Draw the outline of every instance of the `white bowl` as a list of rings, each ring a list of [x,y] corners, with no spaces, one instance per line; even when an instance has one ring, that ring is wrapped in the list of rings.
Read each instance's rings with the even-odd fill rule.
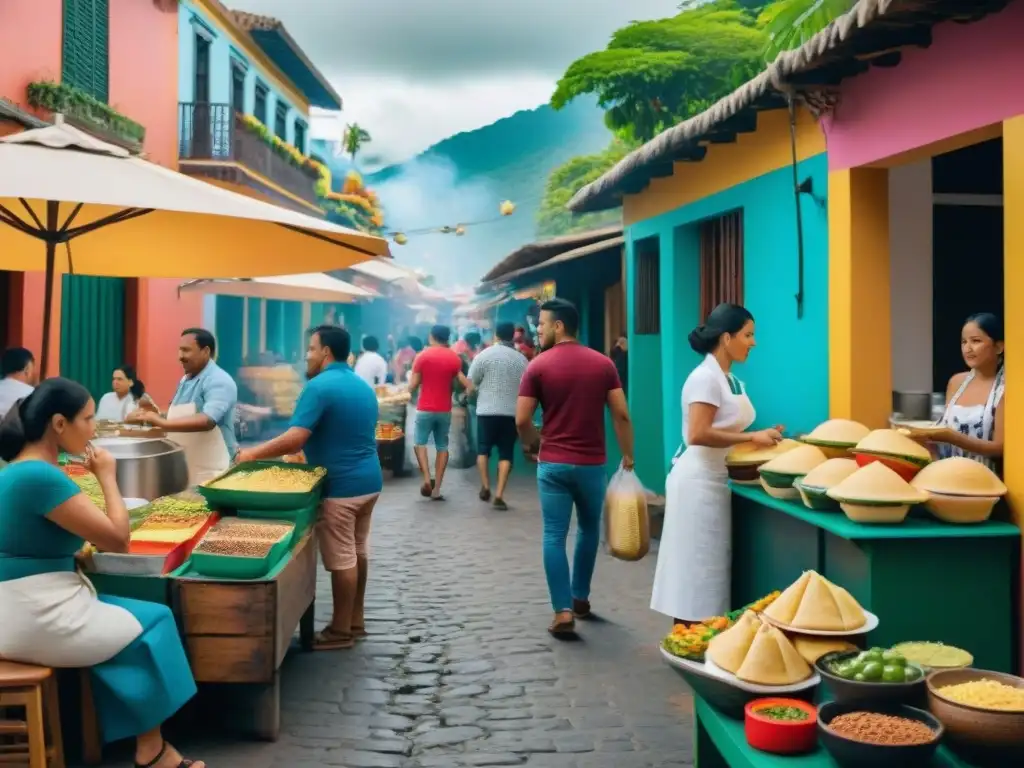
[[[925,508],[938,519],[948,523],[957,524],[966,524],[979,523],[988,520],[1000,498],[998,497],[970,496],[957,496],[929,492],[930,499],[925,503]]]
[[[842,510],[850,520],[860,523],[877,524],[898,524],[903,522],[908,515],[911,505],[906,504],[902,505],[882,506],[864,505],[842,502],[840,506]]]

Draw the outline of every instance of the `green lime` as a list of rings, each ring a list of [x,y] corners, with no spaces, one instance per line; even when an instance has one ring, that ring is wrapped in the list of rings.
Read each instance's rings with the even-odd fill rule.
[[[884,668],[883,663],[872,661],[865,665],[864,666],[861,673],[867,681],[880,681],[882,677]]]
[[[889,651],[883,652],[883,660],[886,665],[893,665],[906,666],[906,660],[903,655],[895,651]]]
[[[904,669],[905,678],[905,682],[914,682],[920,679],[923,675],[922,669],[912,664],[908,664]]]
[[[858,682],[867,682],[867,678],[865,677],[863,673],[856,673],[858,674],[854,675],[853,679]]]
[[[883,682],[901,683],[905,681],[905,667],[895,664],[888,664],[883,667],[882,676]]]

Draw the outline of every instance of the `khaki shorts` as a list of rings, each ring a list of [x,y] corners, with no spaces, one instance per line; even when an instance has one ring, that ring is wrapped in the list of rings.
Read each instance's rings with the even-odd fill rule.
[[[380,494],[375,493],[358,497],[325,499],[321,504],[317,528],[320,550],[325,569],[331,572],[350,569],[356,567],[358,557],[366,557],[368,553],[368,541],[372,512]]]

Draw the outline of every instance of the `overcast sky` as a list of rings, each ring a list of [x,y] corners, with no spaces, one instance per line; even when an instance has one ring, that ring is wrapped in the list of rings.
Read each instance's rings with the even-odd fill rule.
[[[479,127],[521,109],[536,107],[549,99],[555,82],[575,58],[604,46],[614,30],[633,20],[659,18],[675,14],[680,0],[515,0],[501,3],[490,0],[281,0],[225,0],[230,7],[278,17],[344,99],[343,122],[357,122],[372,133],[374,141],[364,152],[390,162],[404,160],[450,134]]]

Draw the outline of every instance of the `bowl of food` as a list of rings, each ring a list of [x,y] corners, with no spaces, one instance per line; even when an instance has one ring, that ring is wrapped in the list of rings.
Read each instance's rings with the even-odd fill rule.
[[[802,754],[813,750],[817,741],[817,708],[809,702],[798,699],[769,697],[756,699],[747,704],[744,711],[744,729],[747,743],[754,748],[767,753],[786,755]]]
[[[945,731],[942,723],[924,710],[904,705],[868,706],[856,703],[827,702],[819,707],[817,725],[820,742],[841,768],[910,768],[914,766],[929,766]]]
[[[760,466],[786,452],[798,447],[800,443],[787,439],[771,447],[760,446],[752,442],[746,442],[735,445],[728,452],[726,458],[726,464],[729,480],[734,483],[744,485],[758,485],[760,481],[758,470]]]
[[[986,758],[1005,761],[1015,760],[1019,766],[1024,748],[1024,679],[1008,674],[971,668],[932,672],[927,679],[927,691],[930,711],[945,725],[949,740],[960,748]]]
[[[963,457],[950,457],[932,463],[921,470],[911,482],[914,487],[927,493],[929,497],[924,506],[933,515],[944,522],[956,524],[968,524],[982,522],[990,517],[995,506],[1009,490],[994,472],[979,462]]]
[[[829,653],[818,659],[815,665],[825,685],[836,702],[864,705],[889,704],[924,704],[926,699],[925,688],[925,671],[919,666],[909,662],[903,655],[890,649],[873,648],[864,651]]]
[[[829,458],[849,458],[851,449],[855,447],[857,443],[870,433],[869,428],[858,422],[846,419],[830,419],[817,426],[814,430],[800,438],[801,442],[816,446]]]
[[[903,522],[912,506],[927,501],[928,494],[912,486],[889,466],[883,463],[871,463],[863,466],[840,483],[827,491],[828,496],[839,503],[842,510],[850,520],[860,523],[881,524],[895,524]]]
[[[840,511],[839,503],[827,496],[828,490],[844,480],[859,469],[857,464],[852,458],[832,458],[817,466],[804,476],[795,481],[793,485],[798,491],[804,505],[810,509],[818,511]]]
[[[827,460],[819,448],[811,445],[801,445],[761,465],[758,470],[762,487],[772,497],[782,499],[797,499],[799,494],[793,483]]]
[[[932,457],[928,449],[907,436],[894,429],[880,429],[871,432],[852,449],[853,455],[860,466],[865,466],[877,462],[884,464],[908,482],[914,478],[919,471],[931,462]]]
[[[971,667],[974,661],[973,655],[962,649],[939,642],[917,641],[906,641],[893,646],[892,650],[902,654],[908,661],[921,667],[926,673],[934,671],[941,671]]]

